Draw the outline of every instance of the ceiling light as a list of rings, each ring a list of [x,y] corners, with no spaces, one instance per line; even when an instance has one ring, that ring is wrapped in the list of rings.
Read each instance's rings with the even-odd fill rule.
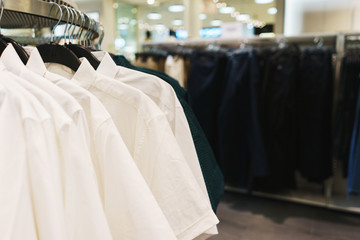
[[[162,15],[159,13],[149,13],[147,16],[148,19],[153,20],[158,20],[162,18]]]
[[[159,31],[167,29],[166,28],[166,26],[162,24],[158,24],[154,25],[155,30]]]
[[[222,23],[222,21],[220,20],[213,20],[210,22],[211,26],[220,26]]]
[[[233,7],[223,7],[219,9],[219,12],[223,14],[230,14],[235,12],[235,8]]]
[[[128,30],[129,28],[130,27],[126,24],[119,24],[118,27],[119,30]]]
[[[277,8],[276,7],[272,7],[268,9],[267,12],[268,14],[273,15],[277,14]]]
[[[113,6],[113,8],[117,9],[119,6],[119,4],[118,3],[114,3]]]
[[[236,20],[239,21],[246,21],[250,19],[250,15],[248,14],[241,14],[237,16],[236,15]]]
[[[255,3],[258,4],[268,4],[273,2],[273,0],[255,0]]]
[[[147,0],[147,4],[150,5],[151,5],[155,4],[155,0]]]
[[[183,23],[184,22],[180,19],[176,19],[172,21],[172,25],[177,26],[181,26]]]
[[[172,5],[168,7],[168,11],[171,12],[183,12],[185,9],[184,5]]]
[[[222,4],[220,3],[216,3],[216,7],[219,8],[223,7],[222,6]]]
[[[207,16],[206,14],[200,14],[199,17],[200,20],[206,20]]]

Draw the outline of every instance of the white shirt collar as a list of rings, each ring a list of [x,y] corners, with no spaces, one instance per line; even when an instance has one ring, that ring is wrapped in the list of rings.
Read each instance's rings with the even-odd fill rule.
[[[72,79],[85,89],[89,89],[94,83],[96,81],[97,75],[98,74],[86,58],[80,58],[81,63],[80,66],[73,76]]]
[[[101,62],[96,71],[99,73],[111,78],[115,78],[117,73],[118,69],[116,64],[108,53],[104,51],[95,51],[97,52],[92,52],[92,53],[97,59],[101,61]]]
[[[22,61],[18,55],[15,49],[11,43],[10,42],[1,55],[1,59],[7,69],[11,72],[18,72],[23,70],[26,69],[26,68]]]
[[[44,76],[47,71],[45,64],[37,48],[36,47],[32,47],[32,48],[27,47],[26,50],[28,52],[30,56],[26,65],[27,68],[33,72],[34,72],[41,76]]]

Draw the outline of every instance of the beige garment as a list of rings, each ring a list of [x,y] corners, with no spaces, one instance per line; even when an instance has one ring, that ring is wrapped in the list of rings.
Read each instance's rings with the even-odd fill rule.
[[[146,57],[142,56],[137,56],[135,60],[131,62],[134,66],[145,68],[151,69],[154,70],[159,71],[159,68],[157,63],[154,59],[153,57],[149,56]]]
[[[179,56],[175,56],[169,55],[166,60],[165,65],[165,73],[171,77],[175,79],[179,82],[182,87],[185,87],[185,63],[183,58]]]
[[[162,72],[164,72],[165,63],[165,59],[163,57],[157,56],[137,56],[135,60],[131,61],[131,64],[137,67],[147,68],[150,69]]]

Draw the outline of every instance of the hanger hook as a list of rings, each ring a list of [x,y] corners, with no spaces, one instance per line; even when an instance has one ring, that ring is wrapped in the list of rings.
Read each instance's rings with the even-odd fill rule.
[[[315,43],[317,48],[322,48],[324,44],[324,41],[323,37],[319,36],[318,36],[314,38],[314,43]]]
[[[90,19],[86,13],[83,13],[85,21],[84,20],[84,25],[82,30],[82,34],[85,29],[87,31],[83,34],[82,35],[81,44],[84,45],[85,45],[85,41],[88,29],[86,27],[86,21],[89,21],[89,26],[90,24]]]
[[[60,12],[60,17],[58,21],[54,27],[53,28],[51,32],[51,34],[50,41],[53,42],[54,42],[55,29],[58,27],[63,17],[63,13],[62,9],[60,5],[54,2],[49,2],[49,4],[52,4],[58,7]],[[3,1],[5,0],[1,0]]]
[[[72,38],[72,36],[70,32],[71,28],[74,27],[75,16],[73,11],[70,7],[66,7],[68,8],[70,13],[71,13],[71,23],[68,29],[69,44],[71,42]]]
[[[74,36],[75,31],[78,21],[79,17],[78,12],[75,8],[71,8],[71,9],[74,13],[76,17],[75,24],[73,26],[73,30],[71,34],[72,38],[73,42],[74,40],[74,38],[75,34]]]
[[[1,8],[0,17],[0,21],[1,23],[1,18],[2,20],[4,10],[5,2],[4,1],[6,0],[1,0]],[[0,35],[1,33],[1,24],[0,26]]]
[[[66,43],[67,35],[67,30],[69,25],[70,19],[70,13],[68,7],[64,5],[61,5],[61,7],[65,8],[65,9],[67,13],[67,19],[64,31],[64,39]]]
[[[90,32],[89,39],[89,45],[91,45],[91,40],[92,40],[96,30],[96,22],[93,18],[92,21],[92,31]]]
[[[91,19],[85,12],[85,15],[89,21],[89,24],[87,28],[87,32],[85,33],[84,37],[83,41],[84,39],[84,44],[86,47],[87,42],[87,39],[89,34],[91,30]]]
[[[79,12],[81,19],[81,23],[79,29],[77,33],[77,38],[79,43],[81,44],[81,37],[83,32],[83,28],[85,23],[85,19],[84,15],[81,11],[77,10]]]

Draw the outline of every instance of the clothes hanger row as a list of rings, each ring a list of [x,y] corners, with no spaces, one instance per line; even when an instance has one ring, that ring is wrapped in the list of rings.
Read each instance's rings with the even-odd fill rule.
[[[91,52],[89,39],[93,38],[95,23],[95,21],[90,18],[86,15],[75,9],[52,2],[50,2],[59,8],[60,12],[60,18],[56,25],[52,28],[52,39],[51,43],[47,44],[43,44],[38,46],[37,47],[45,63],[56,63],[64,65],[70,68],[75,72],[81,64],[79,58],[84,57],[89,61],[92,66],[96,69],[100,63]],[[64,31],[64,45],[60,45],[53,42],[55,29],[57,28],[61,21],[63,14],[63,8],[66,10],[67,18]],[[81,24],[77,33],[77,39],[74,39],[75,26],[73,23],[75,19],[75,15],[77,19],[81,16]],[[85,29],[86,20],[87,18],[88,25],[86,33],[83,35],[84,27]],[[73,29],[70,35],[70,33],[72,26]],[[73,42],[78,42],[75,44],[71,43]],[[70,23],[71,18],[71,25]]]
[[[79,58],[84,57],[89,61],[92,66],[96,69],[100,63],[91,52],[95,50],[90,48],[91,44],[91,40],[94,36],[97,26],[96,22],[87,15],[78,10],[64,5],[60,5],[54,2],[48,2],[59,8],[60,16],[58,21],[51,31],[50,43],[40,45],[36,46],[45,63],[57,63],[68,67],[75,71],[77,70],[81,63]],[[23,47],[17,42],[1,34],[1,23],[0,26],[0,52],[1,54],[10,42],[25,65],[27,63],[29,56]],[[63,37],[64,41],[64,45],[62,45],[55,43],[55,31],[63,19],[64,11],[66,14],[66,22]],[[4,0],[1,0],[0,5],[1,8],[0,13],[0,24],[4,9]],[[77,32],[75,34],[76,26],[74,23],[81,17],[81,22]],[[85,28],[88,31],[84,32]],[[87,23],[87,28],[85,27]]]

